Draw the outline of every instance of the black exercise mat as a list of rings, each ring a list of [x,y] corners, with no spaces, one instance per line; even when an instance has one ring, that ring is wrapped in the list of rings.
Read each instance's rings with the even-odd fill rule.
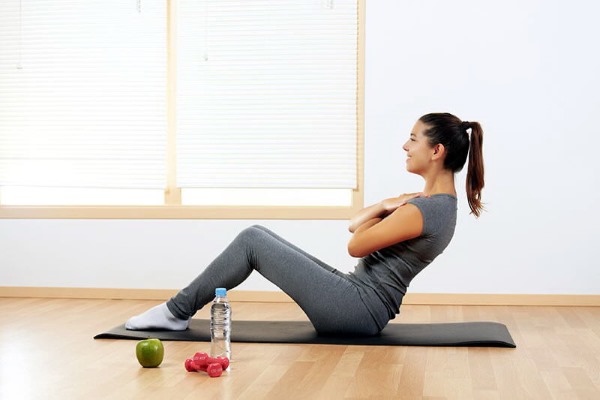
[[[504,347],[515,348],[516,346],[506,326],[496,322],[471,322],[449,323],[411,324],[392,323],[387,325],[379,335],[367,337],[333,336],[318,335],[309,321],[245,321],[233,320],[232,325],[232,342],[269,343],[297,343],[320,344],[359,345],[394,345],[417,346],[466,346],[489,347]],[[169,341],[210,341],[209,320],[192,319],[189,328],[184,331],[166,331],[162,330],[142,331],[134,331],[126,330],[122,324],[106,332],[95,336],[94,339],[124,339],[139,340],[151,337]]]

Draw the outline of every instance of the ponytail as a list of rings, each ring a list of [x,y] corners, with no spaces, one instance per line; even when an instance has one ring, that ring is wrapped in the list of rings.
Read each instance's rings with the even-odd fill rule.
[[[484,168],[482,147],[483,143],[483,132],[479,123],[475,122],[468,122],[469,126],[471,130],[466,183],[466,190],[468,203],[472,214],[479,217],[483,208],[481,200],[481,192],[484,186]]]
[[[482,149],[483,131],[479,122],[462,121],[457,117],[449,113],[430,113],[421,117],[420,121],[428,126],[424,133],[429,140],[429,145],[443,144],[447,151],[443,167],[455,173],[460,172],[468,160],[468,168],[466,182],[467,199],[472,214],[479,217],[483,208],[481,200],[481,192],[484,186],[484,169]],[[471,130],[470,139],[468,132],[469,128]]]

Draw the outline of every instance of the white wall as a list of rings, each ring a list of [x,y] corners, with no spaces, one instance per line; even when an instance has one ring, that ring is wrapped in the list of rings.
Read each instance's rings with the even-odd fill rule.
[[[596,48],[600,28],[595,19],[600,13],[599,3],[581,0],[568,2],[507,0],[493,4],[474,0],[403,1],[381,0],[367,3],[366,102],[366,202],[421,188],[420,179],[405,174],[402,146],[416,118],[429,111],[451,111],[463,119],[480,121],[485,131],[486,187],[483,195],[488,210],[478,221],[470,215],[463,195],[455,238],[447,250],[412,283],[413,292],[600,294],[600,283],[595,248],[598,238],[599,214],[595,206],[600,200],[596,149],[600,148],[600,131],[595,116],[600,108],[600,56]],[[179,288],[196,275],[244,226],[259,222],[340,269],[350,271],[354,261],[344,252],[348,235],[345,221],[277,221],[131,220],[0,220],[0,286],[58,286],[136,288]],[[247,290],[269,290],[275,288],[256,275],[242,286]],[[462,188],[465,175],[460,173],[457,187]]]

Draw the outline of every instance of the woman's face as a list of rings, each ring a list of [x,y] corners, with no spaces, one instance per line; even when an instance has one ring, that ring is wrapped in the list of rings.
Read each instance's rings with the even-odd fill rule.
[[[428,139],[423,133],[428,126],[419,120],[414,126],[407,142],[403,145],[403,149],[407,152],[406,167],[407,171],[413,173],[421,175],[426,171],[430,164],[430,162],[434,153],[434,148],[429,143]]]

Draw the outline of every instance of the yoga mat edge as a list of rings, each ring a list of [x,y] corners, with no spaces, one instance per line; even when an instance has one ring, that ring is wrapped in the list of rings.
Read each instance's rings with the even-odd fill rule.
[[[356,345],[442,346],[473,347],[494,347],[517,348],[506,326],[500,323],[487,321],[419,324],[413,323],[389,323],[379,335],[366,337],[318,335],[309,321],[242,321],[234,320],[232,328],[232,342],[257,343],[296,343],[319,344]],[[95,336],[94,339],[113,339],[140,340],[152,337],[167,341],[210,341],[209,321],[202,319],[192,319],[189,328],[184,331],[149,330],[141,331],[126,330],[123,324]]]

